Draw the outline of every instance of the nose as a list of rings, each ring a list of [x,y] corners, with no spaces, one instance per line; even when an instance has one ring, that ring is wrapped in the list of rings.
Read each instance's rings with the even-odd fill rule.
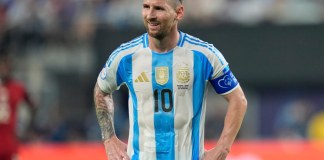
[[[154,9],[152,8],[151,7],[148,11],[147,17],[148,19],[152,19],[156,18],[156,14]]]

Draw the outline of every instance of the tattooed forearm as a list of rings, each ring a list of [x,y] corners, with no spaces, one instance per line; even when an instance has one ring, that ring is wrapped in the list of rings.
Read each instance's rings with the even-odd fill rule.
[[[99,88],[97,84],[94,91],[94,99],[96,107],[96,114],[100,128],[101,128],[102,137],[103,141],[104,141],[111,138],[115,133],[113,120],[114,116],[114,112],[112,95],[110,94],[103,93]]]
[[[96,111],[97,118],[101,129],[102,137],[103,141],[104,141],[111,138],[112,135],[115,135],[115,133],[113,125],[113,113],[109,112],[107,109],[101,108],[97,108]]]

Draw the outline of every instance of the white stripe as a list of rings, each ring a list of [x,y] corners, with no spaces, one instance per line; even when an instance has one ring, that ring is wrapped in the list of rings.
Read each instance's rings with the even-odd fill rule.
[[[173,82],[174,104],[174,110],[175,144],[175,160],[186,160],[192,159],[191,154],[192,156],[192,144],[191,140],[192,130],[191,131],[193,112],[193,107],[192,101],[187,101],[192,99],[192,94],[193,72],[193,55],[189,51],[182,48],[175,48],[173,55]],[[184,84],[179,82],[177,79],[177,75],[178,69],[183,67],[187,67],[190,74],[190,78],[189,82]],[[191,85],[190,89],[182,89],[178,88],[178,85],[187,85]]]
[[[133,133],[134,129],[133,125],[134,121],[133,106],[133,103],[131,93],[129,93],[129,99],[128,103],[129,107],[129,135],[128,140],[127,153],[130,158],[132,158],[130,157],[134,154],[133,141]]]
[[[139,53],[135,53],[133,56],[133,67],[132,65],[133,85],[134,89],[137,99],[138,122],[139,130],[139,137],[140,159],[156,160],[156,146],[155,142],[154,119],[154,104],[152,84],[152,75],[151,77],[152,69],[152,56],[148,49],[144,49]],[[135,82],[135,79],[143,72],[146,74],[149,82]]]

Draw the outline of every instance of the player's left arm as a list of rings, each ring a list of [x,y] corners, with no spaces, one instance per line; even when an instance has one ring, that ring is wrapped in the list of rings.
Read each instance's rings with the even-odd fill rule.
[[[228,94],[224,95],[224,97],[227,101],[228,103],[228,107],[227,112],[225,117],[224,126],[223,130],[219,139],[216,146],[212,149],[206,152],[204,158],[204,160],[212,159],[221,160],[225,160],[228,154],[240,128],[247,108],[247,101],[243,92],[242,88],[239,85],[238,87]]]

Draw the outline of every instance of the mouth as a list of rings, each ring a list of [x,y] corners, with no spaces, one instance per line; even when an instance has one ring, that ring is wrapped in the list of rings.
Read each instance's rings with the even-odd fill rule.
[[[159,23],[157,22],[148,22],[148,26],[153,29],[156,29],[159,25]]]

